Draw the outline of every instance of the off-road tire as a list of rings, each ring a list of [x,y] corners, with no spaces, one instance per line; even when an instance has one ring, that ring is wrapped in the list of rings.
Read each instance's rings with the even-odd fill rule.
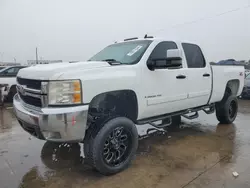
[[[236,118],[238,110],[238,102],[237,97],[230,95],[231,96],[224,97],[222,101],[215,104],[216,112],[216,116],[218,121],[222,124],[229,124],[233,123]]]
[[[174,116],[170,117],[172,118],[172,123],[168,126],[164,127],[164,130],[169,131],[167,130],[172,131],[176,131],[180,129],[181,120],[181,116],[179,114],[178,116]],[[169,120],[170,119],[166,119],[162,120],[163,125],[164,124],[167,124]]]
[[[86,135],[88,140],[85,139],[84,143],[85,147],[84,152],[87,163],[97,170],[99,172],[104,175],[110,175],[118,173],[124,170],[128,167],[135,156],[136,151],[138,146],[138,134],[137,129],[135,125],[132,121],[127,118],[123,117],[117,117],[112,119],[107,122],[102,126],[97,131],[90,132],[90,134]],[[108,141],[112,137],[111,134],[115,135],[115,131],[119,129],[124,130],[124,134],[127,133],[127,139],[128,146],[124,153],[124,159],[118,164],[112,165],[107,163],[105,156],[105,148],[107,142],[110,147],[112,143]],[[114,156],[118,153],[113,153]],[[121,140],[120,138],[116,140]]]

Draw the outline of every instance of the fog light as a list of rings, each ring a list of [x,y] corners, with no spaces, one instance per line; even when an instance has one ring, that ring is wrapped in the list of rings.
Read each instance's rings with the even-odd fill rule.
[[[60,139],[61,137],[60,133],[58,132],[43,131],[42,132],[42,133],[46,140],[47,139]]]

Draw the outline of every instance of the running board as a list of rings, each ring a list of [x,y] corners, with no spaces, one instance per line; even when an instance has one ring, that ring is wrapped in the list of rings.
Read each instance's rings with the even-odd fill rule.
[[[153,122],[149,122],[150,125],[156,128],[160,129],[168,126],[172,124],[172,118],[171,117],[166,119],[169,119],[169,122],[167,123],[162,123],[158,125],[157,124]]]
[[[183,117],[190,120],[198,118],[199,116],[198,112],[196,111],[193,115],[183,114],[182,117]],[[188,113],[194,113],[192,111]]]
[[[170,118],[173,116],[181,115],[182,116],[189,119],[190,117],[190,116],[187,116],[186,114],[197,112],[201,110],[203,110],[206,114],[210,114],[214,112],[215,111],[215,107],[214,104],[210,104],[212,105],[206,105],[198,107],[191,109],[184,110],[172,113],[166,114],[161,115],[148,118],[137,120],[136,123],[137,125],[141,125],[149,123],[150,125],[153,121],[154,122],[165,119]],[[191,116],[192,119],[193,119],[199,116],[199,115],[197,116],[198,112],[197,114],[195,113],[195,114]],[[165,127],[162,125],[158,125],[156,126]],[[155,124],[153,123],[153,127],[154,126]],[[166,124],[165,126],[167,126]]]
[[[212,105],[207,108],[204,108],[203,111],[207,114],[211,114],[215,112],[215,105]]]

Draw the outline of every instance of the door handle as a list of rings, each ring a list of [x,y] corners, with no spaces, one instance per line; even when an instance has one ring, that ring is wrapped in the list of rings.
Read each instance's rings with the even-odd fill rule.
[[[210,74],[206,73],[202,75],[204,76],[202,77],[210,77]]]
[[[176,79],[185,79],[187,77],[184,75],[180,75],[176,76]]]

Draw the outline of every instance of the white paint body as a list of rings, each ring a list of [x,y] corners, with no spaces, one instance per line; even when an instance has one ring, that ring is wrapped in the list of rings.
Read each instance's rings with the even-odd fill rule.
[[[220,101],[223,97],[227,83],[231,80],[239,80],[239,84],[237,96],[241,94],[244,83],[244,66],[213,66],[207,63],[205,68],[188,68],[184,52],[182,48],[181,42],[174,41],[182,52],[182,69],[160,69],[153,71],[148,70],[146,63],[152,51],[157,44],[166,40],[157,39],[153,39],[153,41],[137,64],[129,65],[118,65],[114,66],[110,65],[106,62],[93,62],[61,63],[37,66],[26,68],[19,71],[18,76],[23,78],[45,80],[57,80],[80,79],[82,83],[83,103],[90,103],[93,98],[99,94],[110,91],[121,90],[127,89],[132,90],[136,93],[138,104],[138,119],[142,119],[163,114],[179,111],[204,105]],[[186,75],[186,79],[175,79],[180,74]],[[153,95],[159,95],[159,97],[149,98],[145,97]],[[210,77],[202,77],[206,73],[210,74]]]

